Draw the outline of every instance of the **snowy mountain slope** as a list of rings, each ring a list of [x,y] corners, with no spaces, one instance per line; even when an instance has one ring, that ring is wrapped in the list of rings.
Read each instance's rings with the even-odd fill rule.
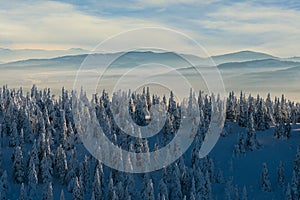
[[[276,169],[279,162],[283,161],[285,181],[282,188],[291,183],[292,169],[296,172],[300,171],[300,123],[300,105],[291,103],[283,97],[274,101],[269,96],[266,100],[259,98],[246,97],[246,94],[241,94],[240,101],[232,92],[227,99],[226,110],[227,121],[222,136],[208,157],[201,158],[199,152],[209,126],[213,99],[200,92],[197,98],[191,91],[189,99],[194,99],[185,103],[176,102],[172,92],[165,102],[156,96],[152,96],[149,89],[144,89],[141,94],[133,93],[129,95],[120,91],[114,94],[112,100],[105,91],[100,96],[96,94],[90,104],[85,94],[76,97],[63,88],[60,97],[53,97],[50,90],[38,90],[36,86],[32,87],[29,94],[25,96],[23,90],[10,90],[4,85],[0,91],[0,122],[1,142],[0,171],[0,194],[9,199],[17,199],[25,193],[33,199],[52,199],[58,199],[63,188],[65,199],[91,199],[92,194],[97,195],[99,199],[131,199],[149,199],[154,200],[167,195],[166,199],[177,200],[182,200],[184,195],[189,199],[222,199],[232,199],[235,194],[233,187],[238,188],[238,195],[241,196],[241,188],[245,186],[248,192],[248,199],[280,199],[284,197],[285,190],[276,186]],[[112,143],[127,151],[140,152],[148,152],[158,148],[162,148],[172,140],[180,123],[181,112],[187,107],[187,112],[193,112],[193,101],[201,109],[200,120],[194,141],[181,158],[163,169],[145,174],[139,173],[135,174],[119,172],[97,162],[85,148],[80,138],[80,131],[95,139],[99,139],[97,135],[91,134],[90,129],[85,129],[92,116],[89,112],[96,111],[94,115],[105,135]],[[111,110],[116,110],[117,114],[124,116],[125,123],[128,116],[137,124],[146,123],[145,116],[149,114],[150,107],[160,102],[165,104],[168,109],[164,126],[155,136],[145,139],[130,136],[116,125],[116,119]],[[271,192],[262,191],[261,179],[262,163],[267,164],[271,186]],[[72,103],[74,99],[86,102],[90,109],[83,109],[83,118],[74,116]],[[99,150],[108,156],[112,155],[107,147]],[[268,128],[271,123],[276,123],[277,139],[273,136],[275,132],[274,127]],[[132,102],[129,106],[113,107],[117,105],[123,105],[126,100]],[[134,158],[112,157],[119,160],[128,161]],[[238,142],[240,152],[232,154]],[[293,163],[296,158],[297,146],[299,146],[297,162]],[[234,181],[230,184],[226,183],[231,176]],[[218,172],[219,168],[223,174],[224,182]],[[135,166],[130,162],[126,162],[129,168]],[[22,182],[24,187],[23,194],[20,190]],[[228,192],[232,198],[224,198]],[[241,140],[240,133],[246,135]],[[166,156],[172,156],[172,150]],[[129,115],[122,115],[128,110]],[[300,187],[294,180],[293,184]],[[294,196],[297,189],[293,188]],[[263,180],[268,181],[267,175]],[[222,103],[216,100],[216,104]],[[295,176],[300,177],[300,173]]]
[[[233,153],[234,145],[236,145],[238,140],[238,135],[242,133],[246,135],[246,129],[238,126],[234,123],[230,123],[226,130],[230,129],[230,134],[225,137],[221,137],[217,144],[214,148],[210,155],[215,161],[215,167],[216,169],[220,168],[224,170],[223,172],[224,176],[233,177],[232,187],[238,185],[240,196],[241,198],[243,186],[246,186],[249,198],[247,199],[285,199],[284,193],[286,188],[282,188],[277,185],[277,172],[280,160],[282,161],[285,169],[285,182],[291,182],[292,176],[293,164],[298,147],[300,143],[300,124],[292,126],[292,130],[291,139],[287,140],[280,140],[273,137],[274,127],[265,131],[257,131],[257,138],[262,147],[258,150],[253,152],[247,151],[244,155],[240,155],[234,158]],[[268,167],[273,192],[263,192],[260,186],[261,182],[262,163],[266,163]],[[217,195],[216,194],[215,199],[225,199],[224,192],[224,188],[219,188],[217,184],[213,189]]]

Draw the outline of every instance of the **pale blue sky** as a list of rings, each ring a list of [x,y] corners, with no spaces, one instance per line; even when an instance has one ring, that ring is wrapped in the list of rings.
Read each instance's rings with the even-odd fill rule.
[[[262,2],[258,0],[252,1],[227,1],[213,0],[209,1],[185,0],[156,0],[152,1],[130,0],[126,1],[118,0],[113,2],[92,0],[78,1],[69,0],[61,1],[35,1],[29,0],[8,2],[0,0],[1,5],[0,12],[0,47],[7,48],[18,48],[65,49],[75,47],[90,49],[94,48],[98,43],[113,35],[130,29],[154,26],[170,28],[184,33],[190,36],[200,43],[211,54],[219,54],[247,49],[264,52],[283,57],[300,55],[300,5],[299,1],[282,1],[268,0]]]

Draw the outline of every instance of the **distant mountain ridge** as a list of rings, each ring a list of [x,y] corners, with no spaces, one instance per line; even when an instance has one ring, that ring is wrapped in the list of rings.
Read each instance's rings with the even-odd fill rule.
[[[99,72],[109,68],[111,73],[106,75],[107,85],[112,84],[108,81],[115,77],[122,76],[135,67],[140,67],[141,73],[143,73],[151,75],[152,71],[151,64],[156,63],[172,68],[184,76],[189,78],[193,81],[197,82],[197,87],[202,89],[207,87],[197,72],[197,68],[204,75],[209,74],[213,68],[214,64],[212,60],[216,63],[223,80],[226,91],[246,91],[254,93],[266,93],[271,92],[279,97],[283,92],[294,99],[299,99],[300,71],[300,62],[297,62],[297,57],[289,59],[276,57],[268,54],[246,51],[216,56],[209,58],[203,58],[192,55],[169,52],[135,51],[137,52],[102,53],[94,54],[67,55],[52,58],[40,59],[32,59],[0,64],[0,85],[7,84],[11,87],[20,87],[29,88],[34,84],[40,85],[40,87],[51,87],[59,90],[63,85],[67,88],[72,88],[78,71],[83,63],[85,64],[83,69],[84,75],[88,80],[92,77],[99,76]],[[168,72],[157,75],[160,71],[156,71],[155,76],[165,80],[173,74]],[[90,59],[84,60],[88,55]],[[191,67],[191,63],[195,65]]]
[[[72,48],[65,50],[53,50],[33,49],[17,49],[11,50],[13,49],[0,48],[0,59],[1,61],[6,63],[8,62],[12,62],[20,60],[35,59],[44,59],[51,58],[68,55],[73,55],[84,54],[89,53],[89,51],[84,49],[78,48]]]
[[[255,70],[262,71],[266,71],[284,69],[298,65],[299,65],[296,58],[286,59],[279,58],[268,54],[249,51],[243,51],[220,55],[209,58],[203,58],[188,54],[179,54],[172,52],[155,52],[147,50],[149,51],[140,51],[109,53],[82,54],[74,55],[67,55],[50,58],[37,58],[17,61],[6,63],[0,63],[0,69],[44,69],[55,69],[78,70],[87,57],[89,56],[88,62],[85,63],[86,69],[105,68],[108,63],[111,63],[111,66],[116,67],[128,68],[151,63],[157,63],[180,69],[188,68],[193,64],[199,67],[208,67],[216,64],[220,70],[230,71],[234,74],[247,72]]]
[[[48,59],[67,56],[74,56],[93,53],[85,49],[77,48],[73,48],[65,50],[53,50],[31,49],[12,49],[0,48],[0,61],[4,63],[13,62],[22,60],[43,59]],[[153,50],[145,50],[141,51],[136,51],[131,53],[141,54],[145,54],[145,53],[154,55],[159,54],[171,54],[173,53],[177,55],[182,55],[186,57],[192,61],[201,62],[205,61],[209,64],[211,58],[217,65],[224,63],[233,62],[241,62],[253,60],[274,59],[278,59],[280,58],[264,53],[251,51],[247,50],[241,51],[220,55],[216,55],[209,58],[205,58],[194,55],[188,54],[183,54],[172,52],[160,52]],[[293,60],[300,61],[300,57],[295,57],[291,58],[287,58],[284,60]],[[100,53],[103,54],[119,54],[123,52],[117,52],[115,53]]]
[[[217,65],[220,64],[224,63],[239,62],[243,62],[257,60],[274,59],[278,59],[280,58],[264,53],[251,51],[245,50],[247,51],[242,51],[225,54],[224,55],[212,56],[212,58]]]
[[[90,67],[94,67],[98,66],[106,67],[102,64],[107,64],[115,60],[111,65],[117,65],[121,67],[130,67],[144,64],[155,63],[172,66],[176,68],[185,66],[186,65],[190,65],[190,61],[195,64],[202,63],[208,63],[212,64],[212,62],[208,60],[196,56],[184,54],[179,54],[172,52],[164,52],[140,51],[134,51],[133,52],[103,53],[88,54],[70,55],[51,58],[39,59],[31,59],[23,60],[0,64],[0,68],[12,68],[27,67],[25,68],[39,67],[43,68],[48,67],[53,67],[58,68],[64,67],[78,69],[88,55],[89,57],[87,64]]]
[[[300,63],[293,61],[288,61],[271,58],[268,59],[256,60],[255,60],[240,62],[233,62],[225,63],[218,65],[219,70],[220,69],[231,68],[237,68],[235,69],[246,67],[256,68],[262,66],[270,68],[279,68],[283,66],[288,67],[293,66]]]
[[[284,58],[281,60],[290,61],[300,62],[300,57],[298,57],[294,56],[296,57]]]
[[[249,51],[242,51],[221,55],[213,56],[209,58],[204,58],[189,54],[178,54],[174,52],[164,52],[142,51],[135,51],[127,53],[120,52],[114,53],[101,53],[89,54],[96,57],[115,56],[120,56],[125,54],[127,59],[134,60],[154,60],[161,61],[165,59],[172,60],[187,59],[188,63],[190,61],[197,64],[200,63],[204,65],[212,65],[212,61],[217,65],[226,63],[239,62],[243,62],[259,60],[273,59],[287,61],[298,61],[299,57],[283,59],[264,53]],[[91,52],[81,49],[74,49],[54,51],[36,50],[13,50],[0,48],[0,56],[0,60],[8,65],[22,63],[27,63],[29,64],[33,62],[45,62],[73,60],[74,62],[81,61]],[[8,62],[4,61],[10,59],[9,55],[13,55],[15,51],[20,52],[26,54],[32,53],[32,58],[15,60]],[[47,53],[49,54],[43,58],[42,56]],[[7,55],[6,59],[1,59],[6,57],[4,56]]]

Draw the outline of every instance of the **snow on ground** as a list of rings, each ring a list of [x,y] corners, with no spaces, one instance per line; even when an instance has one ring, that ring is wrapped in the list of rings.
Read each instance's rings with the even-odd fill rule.
[[[229,122],[229,126],[228,131],[230,128],[232,133],[225,137],[221,137],[216,145],[210,155],[214,159],[215,169],[221,168],[225,179],[229,177],[233,178],[232,186],[238,186],[239,192],[241,198],[243,186],[246,186],[249,199],[284,199],[285,189],[277,187],[277,169],[280,161],[282,161],[284,166],[286,184],[291,181],[292,177],[293,163],[297,152],[297,148],[300,144],[300,124],[294,125],[292,127],[291,139],[285,140],[280,140],[273,137],[274,127],[272,127],[268,130],[264,131],[257,131],[257,139],[261,145],[260,149],[252,152],[247,150],[245,155],[241,155],[237,157],[233,157],[233,150],[234,146],[237,142],[238,137],[238,133],[242,133],[246,134],[246,128],[239,127],[236,123]],[[273,191],[269,193],[267,192],[263,192],[260,186],[261,181],[262,165],[265,162],[268,168]],[[216,184],[213,185],[213,189],[214,199],[225,199],[224,193],[225,183],[222,187]]]

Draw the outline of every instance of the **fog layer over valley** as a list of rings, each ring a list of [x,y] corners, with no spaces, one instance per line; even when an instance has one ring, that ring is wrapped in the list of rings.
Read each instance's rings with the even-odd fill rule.
[[[18,88],[22,86],[24,90],[29,90],[34,83],[41,87],[51,87],[54,93],[58,93],[62,86],[68,89],[72,89],[76,79],[76,75],[79,69],[82,76],[86,76],[86,80],[92,85],[97,85],[95,81],[101,78],[101,85],[98,85],[98,90],[111,87],[123,76],[127,74],[129,89],[132,78],[138,79],[138,75],[147,74],[155,76],[167,80],[174,75],[178,73],[197,84],[198,88],[193,89],[207,91],[207,86],[204,80],[199,73],[205,76],[210,75],[212,79],[214,75],[210,72],[215,63],[222,76],[226,90],[238,92],[242,90],[255,94],[258,93],[265,97],[271,90],[273,96],[279,96],[283,93],[290,99],[299,101],[300,83],[300,63],[298,57],[288,58],[279,58],[266,54],[248,51],[244,51],[208,58],[202,58],[191,55],[178,54],[170,52],[156,52],[146,51],[142,52],[117,53],[103,54],[93,54],[89,55],[87,64],[84,62],[88,55],[88,54],[42,59],[33,59],[0,64],[0,84],[6,84],[11,87]],[[5,60],[5,55],[1,55],[0,60]],[[132,69],[136,69],[134,73],[129,73]],[[181,84],[174,83],[178,88]],[[109,60],[113,61],[107,66]],[[83,63],[85,68],[80,68]],[[191,66],[192,62],[196,66]],[[101,75],[105,72],[104,76]]]

